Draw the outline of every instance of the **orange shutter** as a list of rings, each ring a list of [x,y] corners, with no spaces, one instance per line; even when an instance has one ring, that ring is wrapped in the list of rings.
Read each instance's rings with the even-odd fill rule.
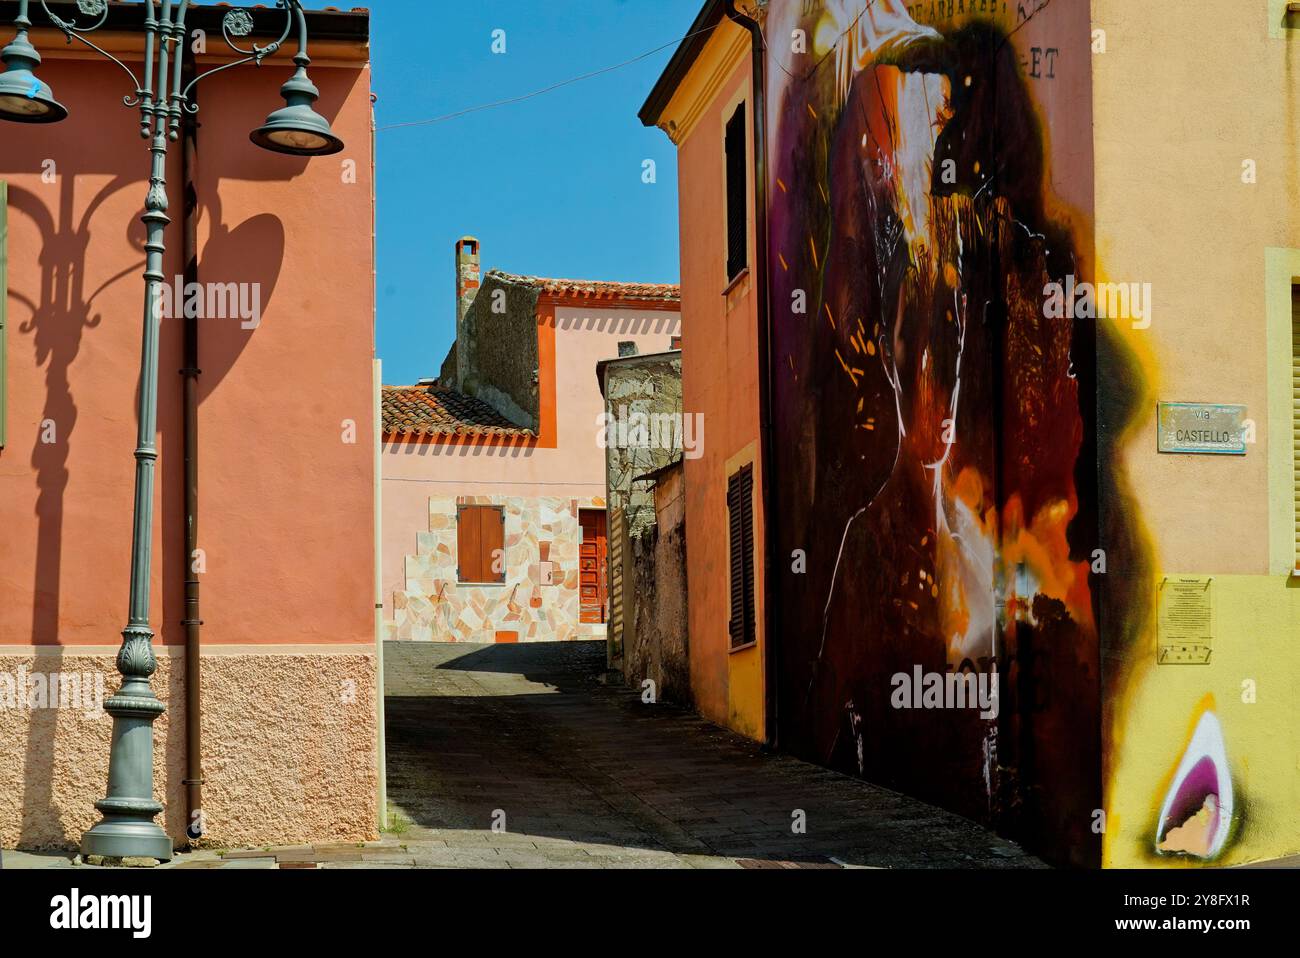
[[[457,540],[458,544],[458,578],[460,582],[470,583],[481,582],[481,542],[478,509],[472,506],[458,506]]]
[[[504,559],[504,508],[499,506],[480,506],[460,505],[457,512],[458,580],[462,583],[503,583],[506,578]],[[502,560],[498,571],[493,571],[499,554]]]

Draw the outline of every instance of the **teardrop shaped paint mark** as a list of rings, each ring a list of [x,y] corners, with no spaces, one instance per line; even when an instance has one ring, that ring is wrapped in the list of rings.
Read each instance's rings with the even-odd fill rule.
[[[1205,860],[1216,858],[1224,848],[1231,828],[1234,804],[1233,788],[1220,721],[1212,711],[1206,711],[1202,715],[1178,766],[1161,808],[1155,843],[1157,853],[1187,855]]]

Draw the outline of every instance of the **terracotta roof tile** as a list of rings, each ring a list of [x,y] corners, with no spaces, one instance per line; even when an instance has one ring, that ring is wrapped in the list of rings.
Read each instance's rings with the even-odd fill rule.
[[[499,270],[491,270],[486,275],[514,285],[533,286],[550,295],[584,299],[604,299],[637,300],[652,302],[680,302],[680,286],[672,284],[656,284],[548,278],[507,273]]]
[[[533,430],[518,427],[502,416],[487,403],[450,388],[437,385],[384,386],[382,392],[383,434],[409,436],[444,435],[534,437]]]

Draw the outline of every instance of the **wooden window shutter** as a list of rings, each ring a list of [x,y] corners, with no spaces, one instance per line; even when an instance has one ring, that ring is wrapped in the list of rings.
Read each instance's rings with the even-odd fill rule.
[[[457,536],[458,580],[462,583],[502,583],[506,579],[504,561],[498,572],[493,569],[498,552],[504,555],[504,508],[497,506],[460,505],[457,509]]]
[[[608,539],[608,550],[610,569],[610,615],[609,628],[612,647],[616,655],[622,655],[625,631],[624,580],[624,541],[626,534],[625,513],[621,507],[611,508],[611,520]]]
[[[1294,518],[1296,549],[1294,568],[1300,571],[1300,289],[1293,287],[1292,366],[1292,396],[1293,490],[1295,513]]]
[[[733,648],[754,642],[756,638],[755,622],[754,548],[753,485],[753,465],[747,465],[728,479],[728,495],[730,558],[730,610],[729,628],[730,642]]]
[[[725,156],[727,238],[727,277],[730,282],[741,274],[748,265],[747,252],[748,228],[747,186],[746,105],[742,102],[726,125],[724,146]]]
[[[504,557],[504,507],[479,507],[480,529],[482,582],[493,583],[505,583],[506,571]]]
[[[744,643],[751,643],[756,641],[754,564],[755,550],[753,504],[753,478],[752,467],[748,466],[742,472],[741,502],[743,537],[744,573],[743,577],[745,620],[745,628]]]
[[[463,582],[481,582],[481,543],[477,507],[461,505],[457,510],[458,581]]]
[[[7,403],[8,395],[7,372],[7,305],[8,301],[7,216],[7,183],[0,180],[0,450],[7,445]]]

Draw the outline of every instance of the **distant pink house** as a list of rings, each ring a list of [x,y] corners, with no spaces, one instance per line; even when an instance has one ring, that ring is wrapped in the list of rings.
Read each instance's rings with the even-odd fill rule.
[[[386,635],[393,639],[492,643],[605,638],[608,613],[605,460],[599,419],[605,411],[595,367],[602,359],[677,348],[680,341],[680,294],[676,285],[547,279],[490,271],[481,277],[479,241],[467,236],[456,244],[457,336],[437,380],[383,388],[382,531]]]

